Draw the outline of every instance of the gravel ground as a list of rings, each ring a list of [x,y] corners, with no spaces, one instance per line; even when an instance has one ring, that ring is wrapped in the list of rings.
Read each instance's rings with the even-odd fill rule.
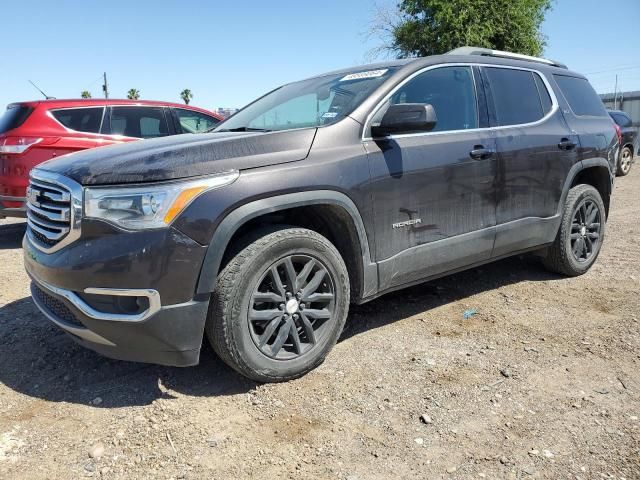
[[[284,384],[256,385],[225,367],[207,347],[199,367],[179,369],[112,361],[77,346],[39,314],[28,296],[28,280],[22,266],[20,240],[25,228],[22,222],[0,221],[0,478],[67,479],[90,477],[110,479],[179,478],[199,479],[282,478],[344,479],[401,478],[551,478],[555,479],[640,478],[640,338],[639,331],[640,227],[637,204],[640,187],[640,165],[617,182],[604,250],[594,268],[581,278],[567,279],[547,273],[533,257],[517,257],[399,292],[351,310],[345,333],[325,363],[306,377]],[[465,320],[462,312],[471,309],[478,313]]]

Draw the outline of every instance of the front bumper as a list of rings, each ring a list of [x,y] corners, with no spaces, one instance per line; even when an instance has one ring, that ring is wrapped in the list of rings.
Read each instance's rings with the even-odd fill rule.
[[[43,283],[32,277],[31,293],[34,303],[48,319],[70,335],[72,339],[83,346],[111,358],[173,366],[190,366],[198,363],[204,326],[208,307],[208,301],[195,301],[162,307],[142,320],[136,318],[126,319],[124,314],[118,320],[95,318],[104,313],[106,318],[113,313],[92,311],[91,305],[84,303],[77,293]]]
[[[0,195],[0,218],[13,217],[26,218],[26,205],[25,207],[26,200],[24,197],[6,196]],[[5,204],[9,202],[14,203],[18,203],[21,205],[17,207],[5,207]]]
[[[209,300],[209,295],[194,296],[195,287],[205,249],[177,231],[170,229],[146,232],[123,232],[106,225],[86,223],[82,237],[59,251],[47,254],[36,249],[25,235],[23,242],[25,267],[32,280],[32,295],[34,302],[47,318],[70,335],[78,343],[111,358],[175,366],[186,366],[198,364]]]

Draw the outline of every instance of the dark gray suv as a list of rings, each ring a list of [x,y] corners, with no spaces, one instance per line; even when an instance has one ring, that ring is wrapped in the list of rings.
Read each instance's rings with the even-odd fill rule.
[[[33,170],[28,196],[28,227],[24,242],[25,267],[32,279],[32,297],[42,312],[80,344],[115,358],[182,366],[197,364],[204,335],[222,359],[239,372],[258,381],[281,381],[301,376],[321,363],[341,334],[350,303],[363,303],[391,291],[522,252],[536,251],[551,270],[566,275],[581,275],[593,265],[602,245],[619,147],[613,122],[587,80],[555,61],[466,47],[441,56],[388,62],[330,73],[283,86],[263,96],[208,133],[164,138],[82,152],[45,163]]]

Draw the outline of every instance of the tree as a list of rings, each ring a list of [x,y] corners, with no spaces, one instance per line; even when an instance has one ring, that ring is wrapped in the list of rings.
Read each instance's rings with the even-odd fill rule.
[[[92,96],[90,92],[86,90],[85,90],[81,92],[81,98],[85,99],[89,99],[93,97]]]
[[[193,95],[190,89],[184,89],[180,94],[181,97],[184,102],[184,103],[188,105],[193,97]]]
[[[373,25],[373,33],[388,33],[386,49],[395,53],[399,58],[442,54],[455,48],[467,45],[495,49],[536,56],[540,56],[546,44],[545,37],[539,30],[547,12],[552,8],[552,0],[400,0],[396,17],[387,14],[378,16],[378,22]]]
[[[133,88],[129,90],[127,94],[127,98],[133,100],[138,100],[140,97],[140,91],[134,88]]]

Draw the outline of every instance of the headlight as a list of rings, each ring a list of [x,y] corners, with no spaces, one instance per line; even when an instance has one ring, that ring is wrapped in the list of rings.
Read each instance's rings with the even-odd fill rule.
[[[129,229],[147,229],[164,227],[170,224],[187,205],[203,192],[231,184],[238,178],[240,172],[236,171],[199,179],[159,184],[141,185],[118,187],[94,187],[85,189],[84,210],[84,217],[101,219]]]

